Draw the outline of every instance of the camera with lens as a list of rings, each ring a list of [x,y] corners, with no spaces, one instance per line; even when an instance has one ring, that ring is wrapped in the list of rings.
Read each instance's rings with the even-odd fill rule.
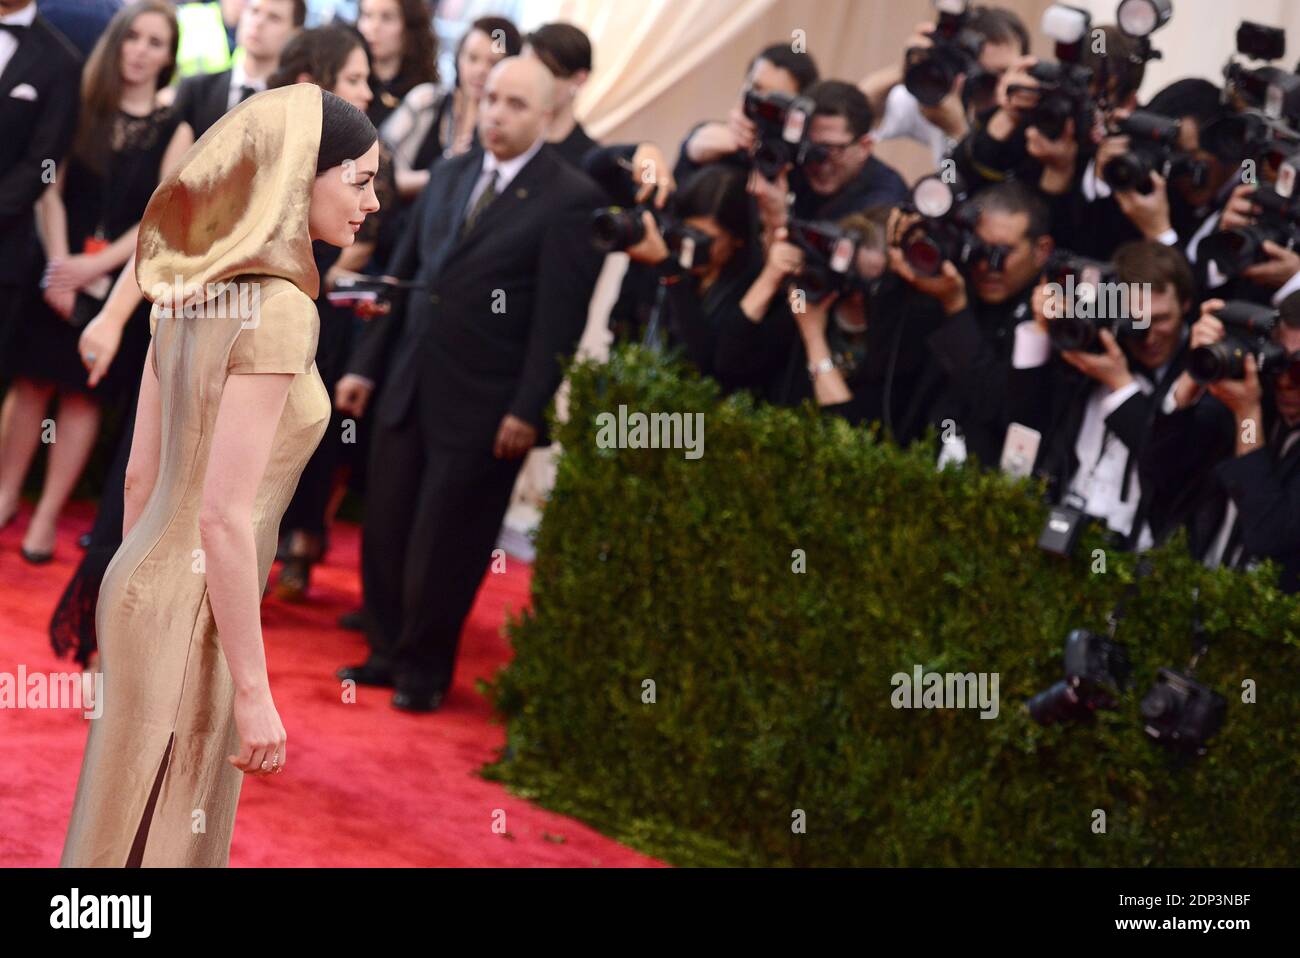
[[[1236,56],[1230,58],[1224,69],[1224,97],[1230,102],[1235,99],[1243,107],[1262,111],[1269,118],[1300,118],[1300,76],[1269,63],[1285,56],[1285,32],[1281,29],[1244,20],[1239,26],[1236,39],[1237,55],[1256,61],[1263,61],[1264,65],[1249,67],[1238,60]]]
[[[1120,283],[1115,266],[1058,249],[1051,254],[1044,272],[1044,281],[1054,287],[1049,297],[1049,337],[1054,347],[1062,351],[1103,352],[1098,333],[1106,328],[1118,339],[1122,337],[1140,338],[1146,335],[1147,325],[1135,326],[1135,303],[1130,302],[1129,285]]]
[[[1061,138],[1067,120],[1075,119],[1075,136],[1083,143],[1087,131],[1091,128],[1094,108],[1090,91],[1092,70],[1080,64],[1083,46],[1087,40],[1091,26],[1091,15],[1083,9],[1063,4],[1054,4],[1043,13],[1042,31],[1055,41],[1056,62],[1040,61],[1026,71],[1037,81],[1037,86],[1012,85],[1008,87],[1009,94],[1033,95],[1035,104],[1024,112],[1021,124],[1023,128],[1035,127],[1047,138],[1054,140]]]
[[[411,289],[425,289],[425,285],[414,281],[401,281],[391,277],[359,274],[354,276],[340,276],[326,295],[328,302],[335,306],[350,310],[364,320],[391,313],[394,302],[400,302]]]
[[[1159,668],[1155,683],[1141,701],[1140,708],[1146,734],[1156,742],[1174,751],[1196,755],[1204,754],[1207,743],[1222,727],[1226,714],[1226,701],[1223,696],[1197,681],[1190,675],[1166,668]]]
[[[922,177],[913,189],[909,209],[921,215],[920,219],[905,230],[898,244],[905,260],[913,271],[922,276],[935,276],[940,273],[945,259],[962,269],[983,261],[994,271],[1001,270],[1010,250],[1006,246],[989,244],[980,239],[975,231],[979,216],[978,207],[969,201],[965,183],[954,174],[944,173]]]
[[[931,35],[932,46],[928,48],[912,48],[905,52],[903,83],[906,89],[922,104],[929,107],[937,106],[948,93],[959,74],[966,74],[968,83],[980,71],[978,60],[986,38],[968,27],[969,13],[967,0],[935,0],[935,6],[939,13],[935,29]]]
[[[1044,725],[1060,722],[1090,718],[1097,709],[1114,709],[1120,695],[1127,686],[1131,665],[1127,649],[1112,638],[1083,629],[1074,629],[1067,637],[1064,648],[1064,678],[1029,700],[1028,709],[1033,719]]]
[[[615,206],[598,209],[592,215],[592,240],[597,249],[607,253],[624,251],[642,241],[646,234],[642,214],[648,210],[654,216],[670,254],[670,262],[674,268],[689,271],[699,265],[708,262],[711,254],[712,237],[700,230],[688,225],[663,218],[651,207],[642,205],[628,208]]]
[[[816,106],[810,97],[790,95],[779,91],[761,93],[751,89],[745,90],[743,106],[744,115],[756,125],[757,134],[752,159],[753,166],[768,180],[774,180],[784,167],[803,163],[810,146],[809,136],[811,118]]]
[[[1206,384],[1227,379],[1239,380],[1244,377],[1245,356],[1254,355],[1260,378],[1279,375],[1290,367],[1290,359],[1285,350],[1271,338],[1278,321],[1278,312],[1272,308],[1243,300],[1228,301],[1214,314],[1225,327],[1224,338],[1215,343],[1196,347],[1188,356],[1188,372],[1197,383]]]
[[[1300,168],[1300,151],[1282,160],[1273,186],[1261,185],[1251,194],[1251,200],[1261,211],[1254,222],[1227,230],[1219,230],[1206,237],[1199,246],[1198,255],[1213,263],[1226,277],[1233,278],[1252,265],[1266,261],[1268,256],[1262,245],[1266,240],[1288,249],[1293,248],[1300,239],[1300,196],[1296,195],[1297,172]]]
[[[808,303],[818,303],[833,295],[841,295],[866,284],[857,269],[857,255],[863,241],[862,236],[855,230],[844,230],[831,223],[791,219],[787,225],[788,240],[804,252],[804,264],[799,273],[791,277],[790,285],[803,291]]]
[[[1209,171],[1206,164],[1179,148],[1181,121],[1144,110],[1137,110],[1117,123],[1113,133],[1129,137],[1129,151],[1109,160],[1101,170],[1101,178],[1114,190],[1134,190],[1142,194],[1150,194],[1153,188],[1151,173],[1156,172],[1167,179],[1178,178],[1187,180],[1192,187],[1199,188],[1205,184]]]

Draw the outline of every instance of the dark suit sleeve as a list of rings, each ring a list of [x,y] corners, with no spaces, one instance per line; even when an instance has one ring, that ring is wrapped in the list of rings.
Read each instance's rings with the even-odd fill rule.
[[[1255,556],[1276,558],[1296,551],[1300,546],[1300,474],[1293,472],[1289,479],[1283,481],[1271,450],[1265,447],[1220,463],[1217,469],[1219,479],[1239,509],[1242,540],[1247,552]]]
[[[0,171],[0,219],[26,215],[49,184],[45,164],[49,160],[60,161],[68,151],[75,132],[79,102],[78,79],[75,69],[65,73],[60,73],[48,89],[49,94],[34,133],[16,162]]]
[[[600,194],[588,184],[577,191],[546,231],[538,264],[538,286],[521,380],[508,412],[540,429],[544,426],[544,414],[563,377],[563,366],[573,355],[586,324],[591,296],[605,257],[590,243],[590,213],[603,202]]]
[[[967,308],[946,319],[927,339],[931,352],[947,377],[949,388],[954,396],[958,397],[974,418],[975,423],[996,433],[1002,430],[1006,412],[1009,383],[1008,368],[1011,362],[999,358],[985,336],[981,332],[973,311]]]

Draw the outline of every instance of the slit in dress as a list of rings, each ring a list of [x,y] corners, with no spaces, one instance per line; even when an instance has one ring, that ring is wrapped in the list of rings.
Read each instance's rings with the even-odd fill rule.
[[[170,736],[146,807],[141,820],[125,867],[141,867],[149,830],[156,803],[167,768],[175,734],[173,730]]]

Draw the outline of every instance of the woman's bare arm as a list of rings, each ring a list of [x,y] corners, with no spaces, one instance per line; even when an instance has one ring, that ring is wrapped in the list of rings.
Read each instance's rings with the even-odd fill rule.
[[[159,384],[153,368],[155,344],[151,341],[146,355],[140,386],[131,448],[125,475],[124,494],[123,539],[127,536],[139,517],[155,485],[159,469],[161,442],[161,417]]]
[[[269,691],[260,615],[261,589],[253,524],[253,510],[256,494],[272,452],[274,436],[293,380],[291,373],[229,374],[220,400],[201,499],[199,521],[209,598],[221,644],[238,693],[260,695]]]

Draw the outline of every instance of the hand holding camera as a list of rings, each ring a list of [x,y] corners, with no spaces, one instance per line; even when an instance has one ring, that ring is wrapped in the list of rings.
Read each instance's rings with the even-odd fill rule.
[[[1136,189],[1120,189],[1115,192],[1116,200],[1121,210],[1146,239],[1154,240],[1172,228],[1170,206],[1164,177],[1154,171],[1149,174],[1152,189],[1148,193],[1143,193]]]

